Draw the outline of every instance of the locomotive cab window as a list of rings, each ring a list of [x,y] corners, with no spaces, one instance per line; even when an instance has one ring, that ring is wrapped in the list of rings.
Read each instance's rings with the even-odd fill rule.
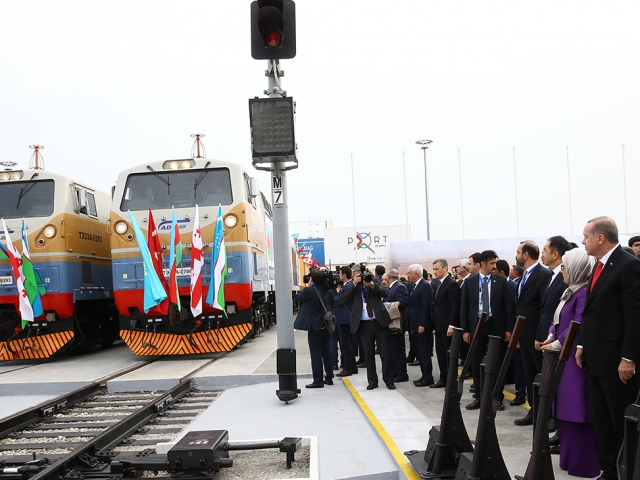
[[[137,211],[150,209],[170,209],[172,206],[176,208],[199,206],[207,206],[230,205],[233,201],[233,195],[229,171],[226,167],[217,169],[191,170],[164,172],[153,172],[130,175],[127,179],[120,208],[124,213],[128,210]]]
[[[73,185],[73,194],[74,206],[76,213],[77,213],[89,216],[93,218],[97,218],[97,208],[94,193],[78,185]]]
[[[52,180],[33,180],[14,182],[0,182],[0,217],[7,219],[41,217],[52,216],[54,209],[54,198],[55,182]]]

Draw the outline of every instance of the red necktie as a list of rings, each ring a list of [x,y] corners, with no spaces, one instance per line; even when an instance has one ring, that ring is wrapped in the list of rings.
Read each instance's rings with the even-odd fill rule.
[[[593,277],[590,288],[590,293],[591,293],[602,271],[603,267],[603,263],[599,261],[595,271]]]

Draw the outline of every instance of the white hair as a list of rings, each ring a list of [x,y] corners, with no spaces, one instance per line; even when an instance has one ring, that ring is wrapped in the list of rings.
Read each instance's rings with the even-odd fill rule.
[[[411,272],[412,272],[421,276],[423,275],[423,267],[419,264],[413,264],[409,266],[408,271]]]
[[[459,265],[468,270],[469,268],[469,260],[467,259],[462,259],[460,260],[459,261]]]

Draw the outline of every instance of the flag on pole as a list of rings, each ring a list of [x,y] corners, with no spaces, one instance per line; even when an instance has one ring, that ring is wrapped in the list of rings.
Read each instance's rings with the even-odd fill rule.
[[[206,302],[216,309],[222,310],[226,316],[224,293],[224,285],[226,273],[226,252],[224,238],[224,226],[222,216],[222,210],[220,205],[214,235],[212,259],[212,268],[211,279]]]
[[[170,302],[177,305],[179,311],[181,310],[177,279],[177,265],[181,263],[182,255],[182,247],[179,229],[175,212],[175,210],[172,206],[172,208],[171,240],[169,266],[169,298]]]
[[[22,260],[23,264],[22,267],[24,279],[24,286],[30,303],[32,307],[34,319],[44,314],[40,295],[36,273],[30,259],[30,255],[28,247],[28,240],[26,232],[24,218],[22,221]]]
[[[166,315],[168,312],[169,301],[168,297],[168,286],[163,271],[163,260],[162,249],[154,219],[151,209],[149,209],[149,223],[147,244],[153,263],[154,269],[164,289],[167,296],[161,303],[151,308],[148,313],[152,315],[158,314],[161,315]]]
[[[199,222],[199,209],[196,203],[196,214],[194,222],[192,237],[191,262],[191,310],[194,318],[202,313],[202,299],[203,295],[202,286],[202,280],[203,250],[202,237]]]
[[[144,271],[144,312],[146,313],[153,307],[161,303],[168,296],[165,291],[155,270],[149,249],[144,236],[133,214],[129,210],[129,214],[136,239],[142,256]]]
[[[21,319],[21,327],[24,329],[28,323],[34,320],[33,310],[29,301],[24,285],[24,279],[22,269],[22,258],[16,249],[11,240],[4,218],[2,218],[2,224],[4,233],[6,240],[6,248],[16,283],[18,294],[19,304],[19,308]]]

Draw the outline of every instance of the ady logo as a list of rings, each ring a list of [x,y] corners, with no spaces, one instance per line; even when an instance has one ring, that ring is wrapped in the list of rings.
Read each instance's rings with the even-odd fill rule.
[[[356,232],[357,242],[355,249],[367,249],[374,253],[375,253],[371,246],[372,241],[371,232],[367,233],[360,233]]]
[[[157,230],[160,232],[171,232],[171,229],[172,221],[163,221],[158,225]],[[177,220],[177,224],[179,229],[185,229],[188,225],[190,223],[190,219],[180,219],[182,220]]]

